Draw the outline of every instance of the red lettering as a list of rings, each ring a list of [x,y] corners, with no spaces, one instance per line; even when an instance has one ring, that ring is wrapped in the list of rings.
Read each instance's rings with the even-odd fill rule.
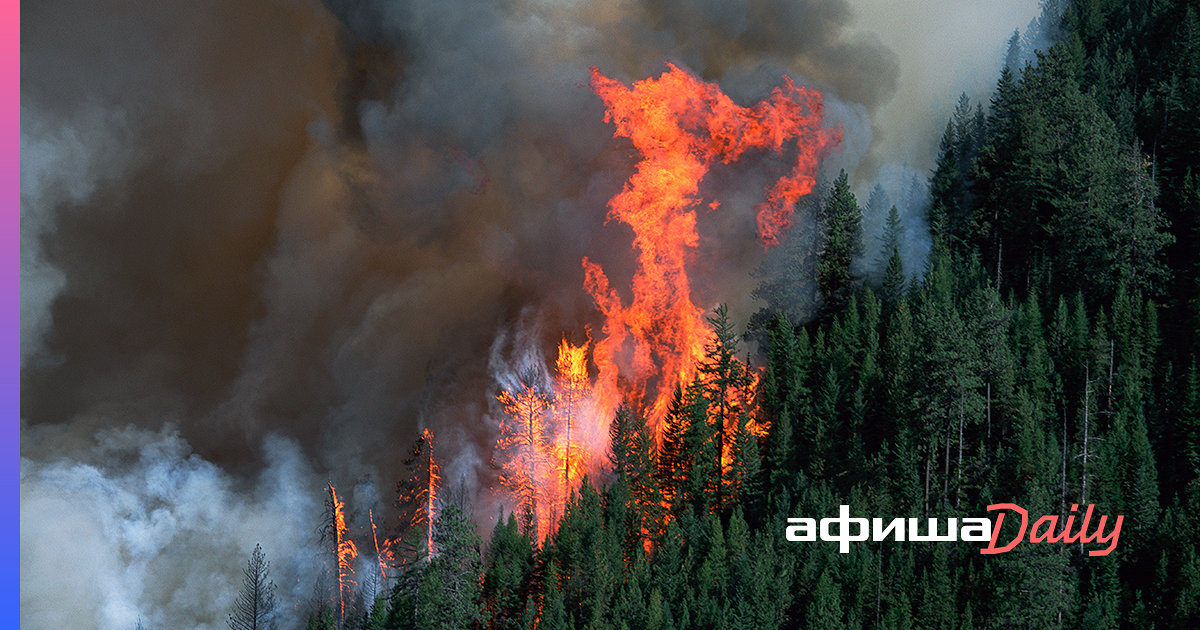
[[[1024,509],[1017,505],[1012,503],[1001,503],[987,506],[987,511],[1002,510],[1014,510],[1020,514],[1022,521],[1019,533],[1012,541],[1002,548],[996,548],[995,545],[1000,532],[1005,513],[1001,512],[998,516],[989,545],[985,548],[980,550],[981,554],[989,555],[1008,552],[1023,539],[1027,525],[1028,512]]]

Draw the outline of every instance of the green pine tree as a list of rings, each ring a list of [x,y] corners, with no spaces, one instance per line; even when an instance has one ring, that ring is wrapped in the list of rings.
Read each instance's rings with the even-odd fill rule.
[[[851,266],[852,261],[862,253],[862,213],[849,187],[847,175],[843,170],[834,184],[830,198],[820,215],[825,237],[820,251],[817,269],[818,283],[824,303],[825,313],[839,313],[846,306],[854,287]]]

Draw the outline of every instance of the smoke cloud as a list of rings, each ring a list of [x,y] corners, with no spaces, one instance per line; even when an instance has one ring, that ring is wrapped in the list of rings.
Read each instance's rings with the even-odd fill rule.
[[[764,96],[786,75],[825,92],[828,124],[843,126],[844,144],[824,168],[850,170],[863,187],[885,163],[908,161],[908,172],[923,172],[957,90],[926,77],[989,73],[1003,61],[1003,41],[1029,17],[990,15],[991,6],[944,2],[920,8],[841,0],[643,1],[639,2],[294,0],[168,2],[69,0],[27,7],[22,16],[22,627],[41,628],[80,618],[99,629],[171,626],[220,627],[238,587],[240,568],[255,542],[262,542],[289,607],[304,598],[316,528],[323,483],[379,479],[350,498],[387,507],[407,449],[425,426],[435,432],[448,483],[493,484],[495,380],[488,364],[498,336],[531,318],[548,353],[565,333],[579,341],[600,323],[583,285],[582,256],[599,263],[617,288],[634,272],[628,227],[606,222],[607,204],[632,171],[631,151],[603,121],[603,104],[587,87],[589,66],[626,82],[659,75],[672,59],[746,104]],[[742,323],[753,312],[751,271],[764,256],[754,240],[753,207],[765,186],[753,169],[732,167],[705,183],[723,211],[700,214],[695,303],[727,302]],[[929,53],[948,37],[960,45],[962,64],[943,68]]]
[[[157,433],[132,428],[99,430],[92,447],[46,463],[21,458],[21,627],[40,628],[63,627],[134,628],[140,619],[146,627],[221,628],[241,585],[241,572],[254,545],[261,543],[270,563],[270,578],[277,584],[284,628],[303,624],[304,606],[294,607],[293,602],[307,602],[312,590],[312,567],[319,557],[312,535],[312,524],[297,515],[319,517],[321,502],[312,489],[320,487],[320,478],[309,470],[294,441],[272,435],[262,442],[265,467],[255,480],[237,480],[192,453],[173,428],[167,424]],[[31,430],[22,436],[44,446],[60,438],[53,431]]]

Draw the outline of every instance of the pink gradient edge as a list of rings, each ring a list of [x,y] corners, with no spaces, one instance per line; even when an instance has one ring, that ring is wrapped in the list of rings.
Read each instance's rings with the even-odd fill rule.
[[[0,508],[10,517],[0,519],[0,564],[0,592],[11,605],[0,605],[0,627],[18,628],[19,624],[19,473],[20,416],[19,399],[20,344],[20,105],[20,2],[0,0],[0,100],[0,132],[4,135],[0,147],[0,198],[7,199],[3,206],[5,220],[0,232],[0,248],[8,261],[0,278],[0,290],[7,299],[0,300],[0,322],[6,332],[0,339],[3,346],[0,381],[0,394],[8,410],[1,419],[3,433],[0,437],[0,464],[8,481],[0,485]]]

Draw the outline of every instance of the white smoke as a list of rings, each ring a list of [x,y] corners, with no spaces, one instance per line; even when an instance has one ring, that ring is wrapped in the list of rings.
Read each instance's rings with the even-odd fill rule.
[[[1026,24],[1039,13],[1039,0],[995,2],[984,0],[958,0],[947,2],[897,2],[893,0],[855,0],[856,28],[877,35],[881,43],[897,53],[900,72],[895,95],[878,110],[874,125],[882,133],[875,148],[875,158],[860,175],[867,180],[878,165],[889,162],[906,163],[919,170],[933,167],[942,130],[951,114],[959,94],[966,93],[973,102],[987,102],[1005,60],[1007,41],[1014,29]]]
[[[302,624],[312,587],[310,579],[321,561],[313,536],[321,516],[321,500],[311,492],[320,482],[305,464],[294,441],[272,435],[262,443],[267,467],[248,485],[193,454],[171,425],[155,433],[133,428],[100,430],[93,447],[70,458],[43,462],[21,458],[21,628],[35,630],[70,627],[104,630],[132,630],[140,618],[147,628],[176,627],[219,630],[226,627],[226,618],[242,584],[242,570],[255,543],[263,545],[278,592],[280,618],[286,628]]]
[[[909,165],[889,162],[884,164],[877,170],[871,187],[856,191],[856,198],[863,211],[863,255],[855,261],[854,272],[859,276],[881,281],[891,253],[885,250],[883,239],[888,213],[892,205],[897,208],[901,225],[898,242],[905,278],[922,277],[927,269],[932,240],[927,219],[928,205],[928,181],[926,171],[916,169]],[[882,192],[884,197],[875,204],[871,204],[876,185]]]

